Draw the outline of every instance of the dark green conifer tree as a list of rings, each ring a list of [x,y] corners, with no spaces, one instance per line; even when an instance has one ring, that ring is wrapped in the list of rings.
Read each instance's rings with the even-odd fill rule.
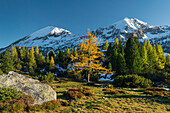
[[[6,50],[2,60],[1,68],[3,72],[8,73],[10,71],[14,71],[14,64],[13,59],[12,61],[10,54],[12,54],[8,51],[10,50]]]
[[[126,72],[126,62],[124,57],[120,52],[118,55],[117,62],[117,66],[116,73],[119,75],[125,74]]]
[[[107,40],[105,41],[107,42],[102,45],[102,50],[107,50],[109,45]]]
[[[126,64],[128,71],[130,74],[135,74],[133,73],[137,74],[141,72],[143,64],[142,65],[142,61],[138,48],[138,46],[135,41],[133,37],[130,37],[127,42],[126,45],[125,52],[125,56]]]
[[[56,56],[56,55],[54,51],[55,50],[51,50],[48,55],[49,56],[49,60],[51,60],[51,55],[54,59]]]

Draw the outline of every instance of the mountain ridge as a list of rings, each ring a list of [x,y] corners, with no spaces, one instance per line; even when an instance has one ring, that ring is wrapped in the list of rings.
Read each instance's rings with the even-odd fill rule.
[[[164,52],[166,52],[170,53],[170,26],[164,25],[166,26],[154,26],[140,20],[136,18],[129,18],[125,17],[125,18],[119,21],[114,23],[107,27],[100,27],[94,30],[92,30],[92,33],[96,34],[97,38],[98,36],[100,41],[100,47],[107,39],[109,43],[110,43],[114,42],[114,38],[116,37],[120,38],[125,41],[133,34],[138,37],[139,41],[143,42],[144,40],[145,39],[150,40],[153,45],[157,42],[163,46]],[[35,47],[37,44],[43,51],[47,52],[52,49],[56,50],[59,49],[63,49],[66,47],[70,48],[75,47],[83,41],[84,37],[83,35],[77,34],[73,34],[68,30],[61,28],[52,26],[48,26],[46,27],[41,29],[32,33],[32,34],[25,36],[25,37],[18,40],[13,43],[12,42],[13,46],[21,46],[25,45],[25,46],[30,48],[31,46]],[[10,47],[11,46],[8,46],[0,49],[0,52],[2,52]]]

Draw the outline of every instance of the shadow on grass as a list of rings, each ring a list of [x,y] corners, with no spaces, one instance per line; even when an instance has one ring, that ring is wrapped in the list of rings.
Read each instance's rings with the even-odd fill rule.
[[[66,96],[61,95],[57,95],[57,99],[68,100],[64,97]]]
[[[140,99],[138,98],[144,99],[148,99],[148,100],[162,104],[170,105],[170,99],[167,97],[159,97],[151,96],[147,96],[133,95],[106,95],[108,96],[105,95],[106,98],[123,98],[136,99]]]

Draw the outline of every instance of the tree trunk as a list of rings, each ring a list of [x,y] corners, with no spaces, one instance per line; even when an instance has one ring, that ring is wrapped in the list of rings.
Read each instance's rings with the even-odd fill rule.
[[[90,71],[88,71],[88,79],[87,81],[89,84],[90,80]]]

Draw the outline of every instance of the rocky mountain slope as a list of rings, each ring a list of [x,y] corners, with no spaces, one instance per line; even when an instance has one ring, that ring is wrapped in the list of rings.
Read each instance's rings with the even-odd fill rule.
[[[155,44],[157,42],[163,46],[164,52],[170,53],[170,26],[154,26],[150,25],[147,23],[134,18],[128,19],[130,18],[124,18],[124,19],[117,22],[107,27],[97,29],[92,31],[92,32],[98,36],[100,41],[100,45],[102,45],[107,39],[109,43],[110,43],[114,42],[114,38],[116,37],[120,38],[125,41],[133,34],[137,36],[140,41],[143,43],[144,39],[152,41],[151,42],[151,44]],[[50,26],[48,26],[35,32],[13,43],[12,42],[13,46],[21,46],[25,45],[27,47],[32,47],[30,46],[36,47],[34,46],[38,45],[40,49],[40,51],[46,52],[45,53],[52,49],[56,50],[57,49],[63,49],[67,47],[71,48],[76,46],[82,42],[84,38],[84,35],[77,34],[73,34],[69,31],[61,28]],[[0,52],[2,52],[6,49],[10,47],[10,46],[0,49]]]

